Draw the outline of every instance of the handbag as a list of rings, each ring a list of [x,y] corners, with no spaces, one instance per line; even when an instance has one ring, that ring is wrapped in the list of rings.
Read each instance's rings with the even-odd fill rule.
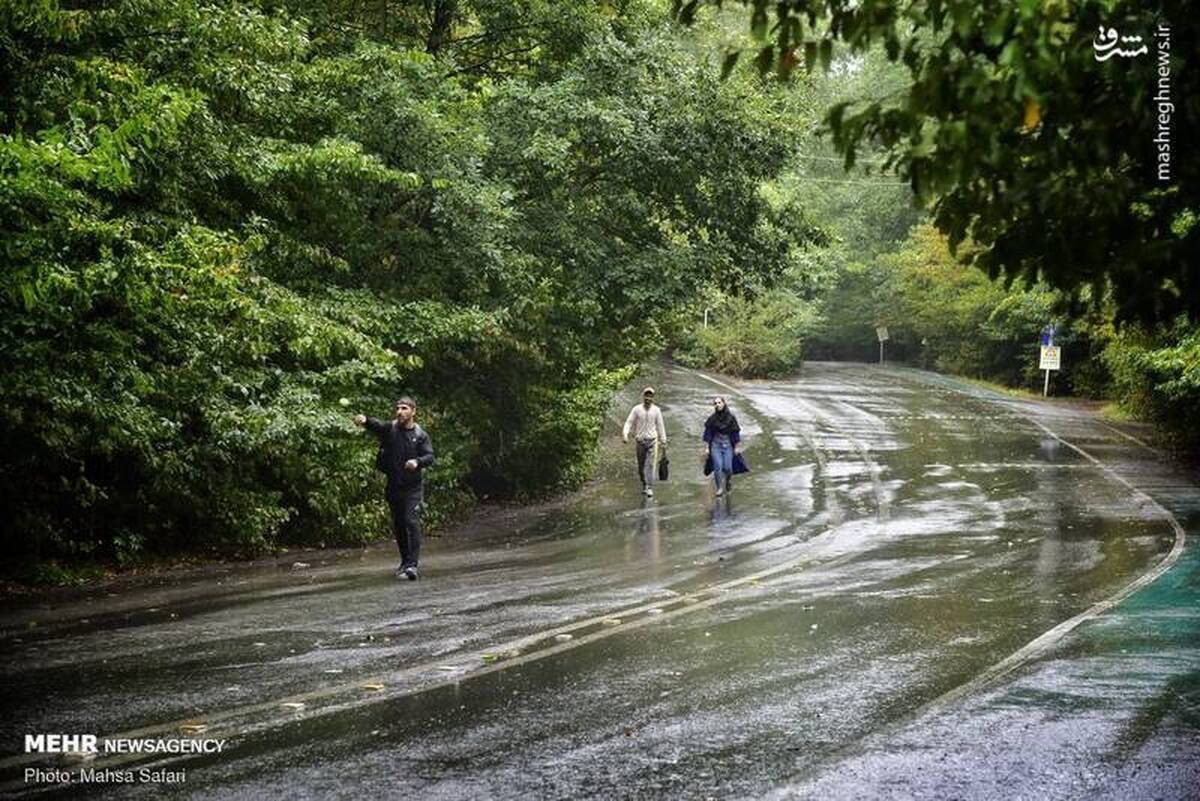
[[[664,451],[658,463],[658,480],[663,481],[668,480],[669,470],[669,459],[667,455]]]

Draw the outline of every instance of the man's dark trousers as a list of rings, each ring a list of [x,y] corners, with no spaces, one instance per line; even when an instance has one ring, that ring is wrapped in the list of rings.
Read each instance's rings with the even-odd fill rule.
[[[652,439],[643,440],[639,438],[636,442],[636,452],[639,476],[643,487],[653,484],[654,472],[658,468],[653,459],[653,455],[656,441]],[[647,470],[647,461],[650,461],[649,474]]]
[[[401,568],[414,567],[418,565],[422,537],[421,516],[423,508],[423,488],[419,486],[405,489],[395,487],[389,483],[386,496],[391,511],[394,534],[401,556]]]

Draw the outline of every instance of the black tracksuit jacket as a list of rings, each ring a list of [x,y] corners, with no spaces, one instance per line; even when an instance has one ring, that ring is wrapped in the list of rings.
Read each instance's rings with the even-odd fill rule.
[[[428,435],[420,426],[414,423],[412,428],[405,429],[397,422],[368,418],[365,427],[379,438],[382,451],[381,457],[388,476],[388,493],[398,492],[408,493],[421,491],[423,486],[423,470],[434,463],[434,452]],[[411,458],[418,462],[417,470],[405,470],[404,465]]]

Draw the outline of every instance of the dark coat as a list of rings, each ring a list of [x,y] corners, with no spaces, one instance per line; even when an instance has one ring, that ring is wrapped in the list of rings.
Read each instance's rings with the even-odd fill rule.
[[[388,475],[388,491],[411,492],[422,488],[424,469],[434,464],[434,454],[429,437],[421,427],[414,423],[412,428],[405,429],[395,422],[368,418],[365,427],[379,438],[380,446],[377,467]],[[417,470],[405,470],[404,465],[411,458],[418,462]]]
[[[735,452],[732,459],[732,474],[735,475],[749,472],[750,470],[742,455]],[[703,470],[703,474],[708,477],[713,471],[713,464],[711,454],[706,455]]]
[[[749,472],[749,468],[742,456],[735,451],[732,461],[732,471],[733,475]],[[733,417],[735,429],[729,433],[730,442],[735,448],[740,442],[740,427],[737,423],[736,417]],[[703,435],[704,442],[711,444],[717,433],[706,419],[705,429]],[[713,472],[712,456],[707,454],[702,472],[706,476]]]
[[[711,424],[706,420],[705,427],[702,437],[704,442],[712,444],[717,432]],[[737,423],[736,417],[731,415],[734,422],[735,430],[731,431],[729,434],[731,444],[736,447],[740,441],[740,427]]]

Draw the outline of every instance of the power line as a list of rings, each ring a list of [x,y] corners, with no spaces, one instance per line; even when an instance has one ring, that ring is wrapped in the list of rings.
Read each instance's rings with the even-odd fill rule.
[[[835,184],[852,184],[876,186],[910,186],[909,182],[897,181],[880,181],[845,179],[830,179],[800,176],[797,176],[797,180],[804,182],[811,182]]]
[[[844,163],[845,159],[841,157],[837,157],[813,155],[807,155],[797,154],[793,158],[801,159],[830,161],[840,163]],[[885,163],[881,160],[867,161],[869,160],[856,159],[856,164],[879,165]]]

